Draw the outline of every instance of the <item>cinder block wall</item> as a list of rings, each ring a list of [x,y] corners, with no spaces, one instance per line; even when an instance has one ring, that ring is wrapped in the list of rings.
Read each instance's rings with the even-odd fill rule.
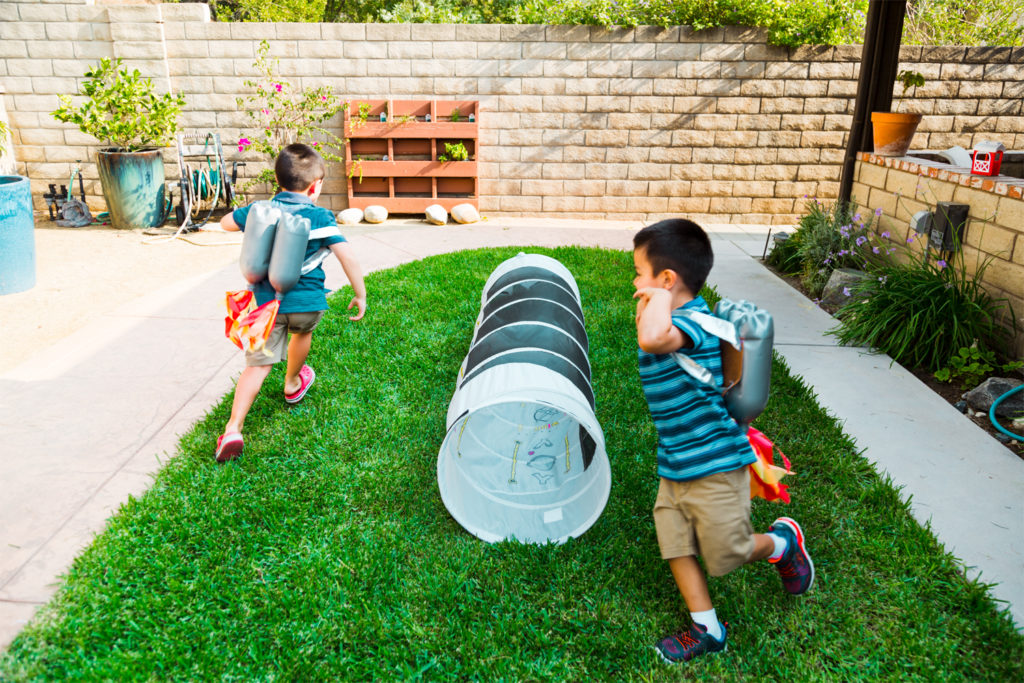
[[[995,182],[989,179],[931,168],[913,163],[863,154],[856,164],[853,198],[861,206],[871,210],[881,209],[883,214],[877,230],[889,230],[896,241],[902,243],[911,235],[910,220],[914,213],[924,210],[935,211],[937,202],[954,202],[970,206],[962,247],[964,263],[972,276],[980,264],[988,262],[980,282],[994,297],[1007,299],[1021,328],[1016,337],[1015,349],[1018,358],[1024,359],[1024,199],[1022,193],[1024,182],[1013,184]]]
[[[0,5],[0,72],[21,172],[31,177],[40,209],[47,182],[65,182],[76,160],[82,159],[90,201],[103,206],[93,163],[97,142],[51,117],[59,93],[74,93],[86,68],[105,56],[122,58],[158,83],[187,95],[186,129],[219,131],[227,142],[236,141],[249,122],[234,100],[245,93],[260,39],[269,40],[283,76],[297,86],[328,85],[345,98],[444,98],[481,100],[480,207],[487,214],[652,220],[682,213],[713,222],[793,223],[803,211],[804,197],[836,197],[859,67],[861,46],[782,48],[766,45],[763,31],[735,28],[695,32],[686,27],[609,30],[585,26],[210,23],[207,7],[200,4],[130,4],[117,0],[5,1]],[[927,114],[914,145],[919,148],[969,147],[982,138],[999,140],[1012,150],[1024,148],[1021,97],[1024,93],[1024,48],[903,48],[901,67],[919,69],[931,81],[900,107]],[[334,210],[346,207],[342,167],[333,167],[324,200]],[[228,158],[245,158],[253,175],[262,159],[227,145]],[[177,174],[169,152],[168,176]]]

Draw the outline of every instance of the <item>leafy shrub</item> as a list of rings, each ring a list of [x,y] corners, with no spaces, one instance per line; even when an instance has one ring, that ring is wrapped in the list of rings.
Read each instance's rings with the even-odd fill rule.
[[[102,58],[99,64],[87,69],[81,89],[86,99],[77,107],[67,95],[59,95],[61,106],[51,114],[57,121],[75,123],[82,132],[120,151],[133,152],[152,146],[166,146],[172,141],[185,100],[184,95],[156,94],[152,80],[141,76],[137,69],[130,71],[123,67],[121,59]]]
[[[789,275],[798,275],[802,270],[802,262],[799,251],[799,247],[801,239],[801,233],[797,231],[790,234],[789,238],[776,244],[765,260],[766,264],[782,274]]]
[[[1024,45],[1024,0],[917,0],[908,3],[902,42],[909,45],[986,45],[1017,46]]]
[[[858,211],[856,202],[836,202],[826,205],[813,198],[807,203],[808,212],[801,218],[797,232],[799,236],[796,249],[801,265],[801,282],[813,296],[819,297],[833,270],[837,268],[854,268],[867,270],[877,263],[882,262],[893,248],[876,245],[871,226],[878,212],[864,220]]]
[[[956,251],[952,265],[940,260],[933,262],[916,260],[879,266],[872,271],[877,277],[867,278],[856,287],[851,301],[838,311],[839,326],[831,331],[843,345],[866,345],[887,354],[905,367],[925,369],[934,372],[947,365],[958,350],[976,343],[982,348],[1001,352],[1007,349],[1016,329],[1016,320],[1006,300],[993,298],[979,284],[992,257],[980,262],[974,277],[968,275],[962,251]],[[1008,319],[1010,325],[1006,327],[999,322]]]
[[[251,139],[242,133],[238,142],[238,151],[244,151],[251,147],[275,159],[280,150],[293,142],[303,142],[316,148],[327,161],[344,161],[344,140],[326,129],[325,124],[347,106],[326,86],[295,90],[289,82],[276,75],[278,61],[269,56],[270,44],[264,39],[259,45],[257,58],[253,65],[261,75],[258,80],[247,79],[244,84],[253,89],[253,94],[235,99],[239,109],[244,110],[258,130]],[[240,189],[244,192],[261,183],[276,187],[273,168],[265,168],[258,175],[242,184]]]
[[[996,371],[1008,373],[1021,369],[1024,365],[1024,361],[1015,361],[1007,363],[999,363],[993,351],[980,348],[976,343],[969,347],[962,347],[951,357],[947,366],[934,373],[935,378],[942,382],[949,382],[960,379],[961,390],[977,386],[986,378]]]

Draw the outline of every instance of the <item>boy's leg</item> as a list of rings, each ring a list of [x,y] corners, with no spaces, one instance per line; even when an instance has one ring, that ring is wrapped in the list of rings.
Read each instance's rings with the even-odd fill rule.
[[[776,566],[782,580],[784,589],[792,595],[801,595],[807,592],[812,586],[815,576],[813,561],[806,549],[804,535],[802,529],[796,521],[787,517],[780,517],[773,522],[767,534],[757,536],[765,536],[773,542],[773,549],[768,556],[768,561]]]
[[[284,390],[286,394],[294,394],[301,389],[301,381],[299,374],[310,352],[313,332],[293,332],[288,345],[287,366],[284,384]]]
[[[241,374],[236,386],[231,415],[224,431],[225,435],[235,432],[241,432],[247,414],[259,393],[261,386],[272,369],[272,365],[262,365],[258,366],[248,366]]]

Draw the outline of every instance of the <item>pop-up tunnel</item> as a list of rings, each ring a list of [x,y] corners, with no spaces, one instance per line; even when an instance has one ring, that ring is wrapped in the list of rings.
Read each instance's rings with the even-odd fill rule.
[[[472,534],[489,543],[510,539],[531,543],[561,542],[584,533],[599,517],[608,499],[611,481],[603,434],[595,415],[587,339],[579,291],[572,275],[559,261],[545,256],[521,253],[499,265],[485,284],[474,336],[461,369],[447,415],[447,432],[438,456],[438,480],[442,500],[455,520]]]

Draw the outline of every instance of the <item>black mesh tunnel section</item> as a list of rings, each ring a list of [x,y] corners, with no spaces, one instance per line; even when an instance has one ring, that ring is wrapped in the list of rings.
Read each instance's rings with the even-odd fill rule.
[[[582,324],[569,310],[558,304],[547,300],[535,299],[528,299],[511,303],[504,307],[496,310],[486,317],[477,332],[478,338],[482,338],[494,330],[509,324],[525,322],[543,322],[562,329],[579,342],[585,353],[589,351],[586,331]]]
[[[499,278],[491,287],[486,294],[488,299],[495,293],[507,286],[514,283],[526,280],[539,280],[549,282],[561,287],[571,293],[572,289],[562,278],[554,273],[550,270],[544,268],[533,266],[526,266],[512,270]]]
[[[586,353],[577,341],[560,329],[537,323],[526,322],[504,326],[478,340],[469,351],[464,371],[467,376],[481,363],[503,352],[518,350],[538,349],[550,351],[568,359],[579,368],[587,368],[588,374],[590,369],[589,361]]]
[[[486,319],[490,313],[514,301],[534,298],[539,299],[546,299],[558,303],[570,311],[582,322],[584,318],[579,302],[573,294],[562,287],[548,281],[536,280],[526,280],[507,287],[495,293],[486,303],[483,309],[483,318]]]
[[[503,354],[485,361],[464,377],[462,385],[466,384],[487,370],[500,365],[514,363],[526,363],[543,367],[557,372],[571,381],[587,399],[592,409],[595,409],[595,400],[592,388],[589,381],[589,368],[582,370],[565,358],[550,352],[533,349]],[[584,457],[586,463],[589,459],[585,452]],[[591,458],[593,449],[591,447]]]

